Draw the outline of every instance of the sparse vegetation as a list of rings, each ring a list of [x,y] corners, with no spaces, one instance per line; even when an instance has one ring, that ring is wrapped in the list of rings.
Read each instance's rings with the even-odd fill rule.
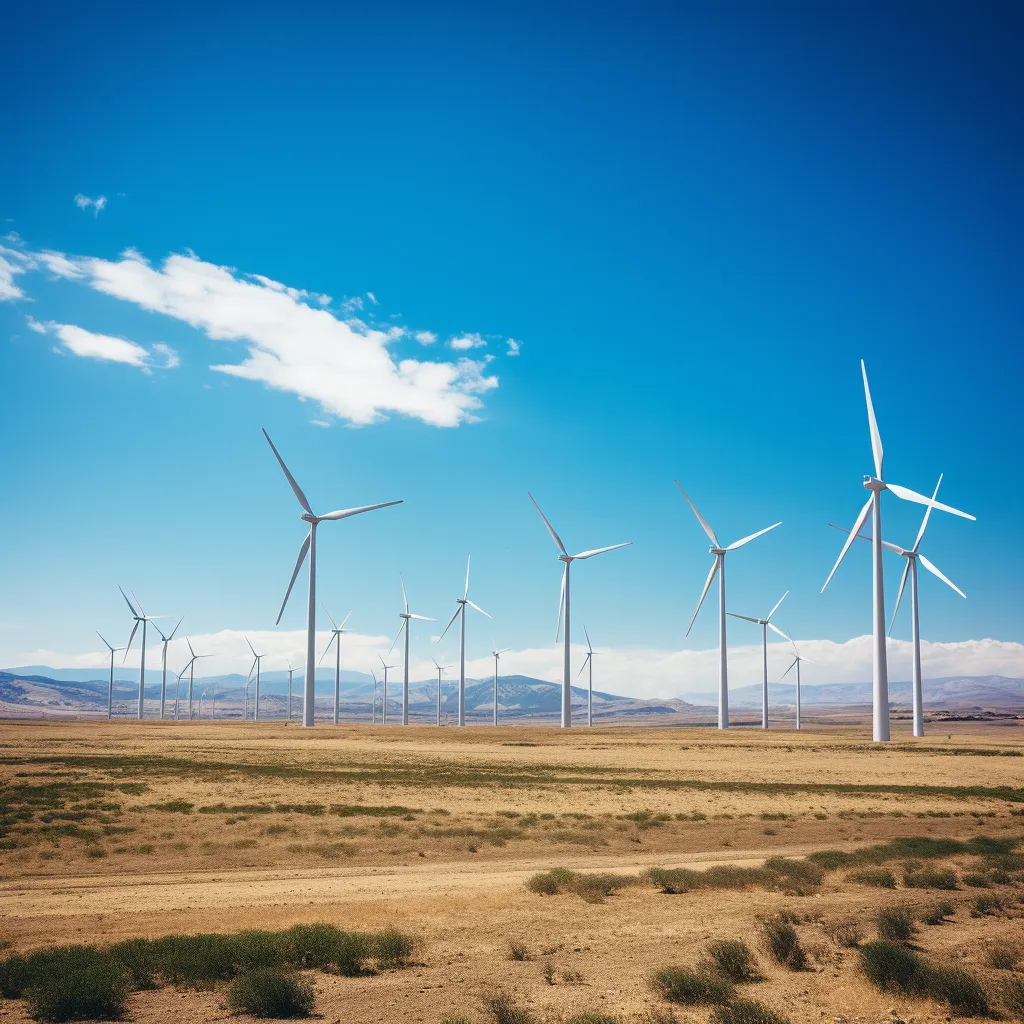
[[[517,941],[510,941],[508,956],[509,960],[522,962],[530,959],[529,951],[524,943]]]
[[[754,981],[760,977],[755,959],[749,947],[743,940],[715,940],[707,944],[705,965],[707,969],[715,971],[735,984]]]
[[[985,958],[990,967],[1002,970],[1014,970],[1024,957],[1024,951],[1019,942],[1009,939],[999,939],[989,942],[985,948]]]
[[[485,998],[484,1005],[496,1024],[533,1024],[533,1018],[529,1011],[519,1005],[511,994],[502,990]]]
[[[956,872],[950,869],[924,869],[913,872],[909,871],[904,874],[903,882],[907,888],[928,888],[944,890],[957,890],[959,886]]]
[[[847,877],[848,881],[879,888],[895,889],[897,885],[897,880],[893,870],[881,868],[868,868],[850,873]]]
[[[237,976],[229,987],[227,995],[228,1008],[236,1012],[243,1012],[259,1018],[280,1019],[291,1019],[309,1016],[314,1006],[313,986],[296,972],[274,968],[262,968]]]
[[[789,1024],[788,1019],[756,1000],[737,999],[727,1004],[715,1007],[711,1018],[714,1024]]]
[[[761,921],[761,928],[768,951],[777,963],[795,971],[804,970],[807,966],[807,957],[793,924],[781,915]]]
[[[940,925],[946,923],[955,913],[955,908],[952,903],[945,901],[941,901],[933,906],[933,907],[922,912],[920,920],[927,925]]]
[[[877,932],[881,939],[896,942],[908,942],[917,931],[911,911],[904,907],[884,907],[878,913],[876,919]]]
[[[97,961],[66,971],[56,971],[44,977],[37,977],[32,986],[24,992],[31,1015],[37,1020],[47,1022],[61,1022],[77,1020],[115,1020],[121,1018],[125,1012],[129,988],[128,975],[115,964]]]
[[[727,865],[720,865],[700,871],[686,868],[669,869],[652,867],[647,873],[647,877],[664,892],[675,894],[706,888],[741,889],[756,886],[802,895],[815,891],[823,880],[824,872],[820,866],[808,860],[796,860],[780,857],[768,858],[761,868],[749,868]]]
[[[669,1001],[685,1005],[706,1004],[724,1004],[731,1000],[733,993],[732,983],[726,978],[712,972],[695,970],[678,967],[668,967],[657,971],[651,978],[652,988]]]
[[[556,895],[562,893],[574,893],[588,902],[602,902],[604,898],[625,887],[639,884],[642,879],[638,876],[604,873],[591,873],[575,872],[562,868],[556,868],[549,871],[536,874],[526,881],[526,887],[532,892],[542,895]]]
[[[863,931],[857,922],[852,919],[845,919],[825,925],[826,934],[838,945],[845,948],[857,948],[864,937]]]

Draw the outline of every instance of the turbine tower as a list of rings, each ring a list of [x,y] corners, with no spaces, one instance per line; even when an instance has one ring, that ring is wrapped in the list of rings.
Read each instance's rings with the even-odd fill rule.
[[[387,665],[382,657],[378,653],[378,657],[382,664],[384,673],[383,686],[382,713],[382,724],[387,725],[387,695],[388,671],[396,667]],[[375,678],[375,690],[376,688],[376,676]]]
[[[861,365],[875,475],[864,477],[863,485],[871,494],[860,512],[834,566],[822,588],[823,593],[870,513],[872,517],[873,577],[873,741],[884,742],[890,740],[885,613],[882,557],[881,494],[885,489],[891,491],[896,497],[914,502],[971,520],[975,517],[929,498],[907,488],[883,481],[883,448],[872,403],[864,361]]]
[[[563,681],[562,688],[561,725],[565,729],[571,726],[571,688],[570,567],[573,561],[586,559],[605,552],[631,545],[631,541],[570,555],[564,545],[532,495],[528,494],[560,552],[557,559],[564,563],[556,636],[557,643],[564,613]]]
[[[725,572],[725,557],[728,552],[735,550],[779,526],[779,522],[724,547],[719,542],[713,530],[697,509],[677,480],[676,485],[689,505],[712,544],[709,550],[715,560],[706,581],[696,609],[686,632],[688,636],[716,574],[719,574],[719,684],[718,729],[725,729],[729,727],[727,648]]]
[[[436,724],[439,728],[441,724],[441,676],[443,671],[451,667],[450,665],[442,666],[433,657],[432,660],[438,672],[437,695]]]
[[[169,636],[165,636],[158,626],[154,622],[154,627],[160,635],[162,642],[162,667],[161,684],[160,707],[160,719],[163,720],[165,716],[166,686],[167,662],[167,649],[183,619],[183,615]]]
[[[370,669],[374,684],[371,708],[371,722],[374,726],[376,723],[377,696],[378,686],[378,681],[374,669]]]
[[[260,706],[261,684],[260,678],[262,654],[257,654],[246,636],[246,642],[254,656],[254,661],[249,671],[247,678],[247,685],[254,669],[256,673],[255,690],[255,711],[254,720],[258,722],[260,719]]]
[[[500,650],[496,649],[496,643],[492,635],[492,655],[495,660],[493,686],[493,715],[492,724],[496,727],[498,723],[498,676],[499,660],[501,655],[511,649],[504,649]]]
[[[107,714],[107,719],[110,720],[112,716],[112,698],[114,667],[114,653],[125,648],[116,648],[110,645],[102,635],[97,632],[97,634],[103,642],[108,647],[110,654],[110,662],[108,691]]]
[[[477,605],[468,599],[470,568],[470,556],[468,556],[464,595],[462,599],[456,599],[457,607],[455,612],[439,638],[437,642],[441,641],[456,618],[461,616],[460,633],[460,667],[458,709],[458,726],[465,726],[465,613],[467,604],[490,619],[490,615]]]
[[[279,624],[298,574],[308,553],[310,559],[307,610],[307,635],[305,679],[305,697],[303,713],[303,724],[307,727],[314,726],[315,675],[316,577],[316,529],[321,522],[344,519],[358,514],[401,503],[401,500],[335,511],[319,517],[312,510],[307,500],[264,428],[263,432],[303,510],[302,520],[309,524],[309,531],[300,548],[298,556],[277,620]]]
[[[288,665],[288,670],[289,676],[288,680],[287,703],[287,722],[289,725],[292,720],[292,703],[293,681],[293,674],[294,670],[289,660]]]
[[[592,727],[592,698],[593,692],[592,683],[593,651],[587,630],[584,623],[584,630],[587,641],[588,651],[577,677],[578,679],[585,669],[589,667],[588,684],[588,700],[587,711],[588,719],[587,723],[588,727]]]
[[[801,677],[800,668],[802,663],[815,664],[814,662],[801,656],[794,641],[790,639],[792,645],[794,650],[794,660],[782,675],[780,679],[785,677],[795,666],[796,670],[796,679],[795,728],[800,731],[801,725]]]
[[[137,720],[143,720],[144,716],[145,655],[146,649],[146,630],[148,621],[166,616],[146,616],[136,596],[132,595],[135,599],[136,606],[132,605],[120,585],[118,588],[127,603],[135,622],[125,652],[123,663],[126,659],[140,622],[143,627],[141,643],[140,675]]]
[[[336,665],[333,714],[333,724],[338,726],[339,720],[341,653],[341,636],[345,631],[345,624],[351,616],[352,610],[348,614],[339,627],[324,604],[320,603],[332,624],[332,636],[320,660],[321,664],[332,644],[336,643]]]
[[[409,657],[410,631],[409,626],[410,620],[435,621],[435,619],[410,612],[408,600],[401,572],[400,577],[404,607],[404,612],[400,613],[400,617],[403,621],[399,631],[389,650],[389,656],[404,631],[405,635],[404,650],[403,704],[402,717],[402,725],[409,725],[408,705],[409,701]]]
[[[189,720],[193,719],[193,700],[194,678],[194,665],[196,661],[202,658],[212,657],[214,655],[197,655],[194,650],[188,637],[185,637],[191,656],[190,660],[182,671],[182,675],[187,668],[190,676],[189,680],[188,701]]]
[[[767,654],[767,632],[769,628],[789,642],[790,638],[770,621],[775,612],[788,594],[788,589],[764,619],[754,618],[733,613],[726,613],[730,616],[757,624],[761,627],[762,639],[762,729],[768,730],[768,677]]]

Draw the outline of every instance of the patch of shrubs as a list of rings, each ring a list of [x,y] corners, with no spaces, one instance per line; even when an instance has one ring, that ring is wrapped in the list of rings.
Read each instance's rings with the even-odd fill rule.
[[[917,930],[912,913],[908,908],[900,907],[885,907],[879,911],[876,920],[878,934],[881,939],[893,942],[906,942],[910,940]]]
[[[824,878],[824,869],[809,860],[798,860],[781,857],[773,857],[766,860],[763,866],[755,868],[721,865],[700,871],[686,868],[651,868],[646,876],[664,892],[675,894],[702,889],[740,889],[757,886],[798,895],[806,895],[816,890]]]
[[[485,998],[484,1005],[496,1024],[533,1024],[533,1018],[529,1011],[518,1004],[512,995],[504,991],[499,991]]]
[[[766,946],[771,956],[777,963],[795,971],[805,970],[807,966],[807,956],[801,944],[797,933],[791,922],[779,915],[761,921],[761,928]]]
[[[262,968],[237,976],[228,988],[227,1003],[229,1009],[265,1019],[289,1019],[309,1017],[314,1005],[314,992],[311,984],[294,971],[276,968]]]
[[[678,967],[667,967],[655,972],[651,979],[651,987],[669,1001],[686,1005],[709,1004],[724,1004],[731,1001],[733,994],[733,986],[730,980],[714,972]]]
[[[712,1024],[789,1024],[788,1019],[758,1001],[753,1000],[737,999],[730,1003],[715,1007],[712,1013]]]
[[[526,881],[526,886],[530,891],[540,895],[555,895],[568,892],[579,896],[588,902],[600,903],[608,896],[625,887],[639,884],[643,880],[638,876],[624,875],[608,873],[590,874],[576,872],[563,868],[556,868],[549,871],[536,874]]]
[[[955,913],[955,908],[953,904],[947,901],[942,901],[931,908],[922,912],[920,919],[924,924],[931,925],[940,925],[946,923]]]
[[[895,889],[897,884],[896,876],[890,869],[878,868],[868,868],[859,871],[853,872],[847,876],[847,880],[857,883],[878,888]]]
[[[916,871],[907,871],[904,875],[904,885],[909,888],[927,888],[954,891],[959,888],[956,872],[950,869],[924,869]]]
[[[904,837],[853,851],[821,851],[810,854],[807,858],[829,871],[841,868],[883,864],[890,861],[914,858],[923,860],[965,854],[973,854],[988,857],[1010,855],[1018,844],[1017,838],[1002,838],[980,835],[965,841],[924,836]]]
[[[706,948],[704,966],[737,984],[759,980],[760,976],[755,959],[748,945],[742,940],[724,939],[709,942]]]
[[[36,981],[24,994],[31,1014],[37,1020],[48,1022],[62,1022],[76,1020],[100,1020],[117,1019],[123,1016],[126,1009],[130,985],[127,973],[117,965],[98,961]]]

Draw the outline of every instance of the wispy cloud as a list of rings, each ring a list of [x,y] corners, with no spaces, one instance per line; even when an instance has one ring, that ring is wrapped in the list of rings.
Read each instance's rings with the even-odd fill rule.
[[[416,341],[425,346],[433,345],[437,340],[437,336],[434,332],[427,330],[422,330],[414,332],[414,337]]]
[[[81,210],[93,210],[94,216],[98,216],[99,212],[107,205],[107,198],[102,195],[92,198],[78,192],[74,198],[75,203]]]
[[[79,357],[125,364],[136,367],[148,375],[154,369],[173,369],[180,365],[180,358],[174,350],[165,344],[157,343],[152,346],[152,352],[128,339],[92,332],[78,326],[51,322],[42,323],[29,316],[27,322],[30,329],[40,334],[53,334],[62,344],[54,351],[70,353]],[[155,360],[154,353],[160,358]]]
[[[498,386],[497,377],[485,373],[486,360],[463,359],[434,362],[394,358],[389,350],[405,329],[382,330],[353,319],[343,319],[318,305],[322,296],[282,284],[261,275],[247,274],[203,261],[193,255],[172,255],[156,268],[131,249],[116,260],[70,256],[52,251],[36,254],[41,265],[59,277],[81,280],[97,291],[188,323],[218,341],[239,341],[247,346],[247,355],[241,362],[216,364],[211,369],[318,402],[325,415],[360,425],[372,423],[392,413],[404,414],[432,425],[451,427],[474,419],[482,404],[480,396]],[[451,347],[461,351],[484,343],[477,335],[467,335],[468,343]]]
[[[11,301],[24,298],[24,293],[15,282],[15,277],[34,267],[34,262],[24,254],[16,250],[0,246],[0,301]]]
[[[459,351],[464,351],[485,346],[486,342],[480,334],[476,333],[470,333],[450,339],[447,344],[452,350]]]
[[[507,355],[514,357],[519,355],[521,350],[521,342],[511,338],[507,338]]]

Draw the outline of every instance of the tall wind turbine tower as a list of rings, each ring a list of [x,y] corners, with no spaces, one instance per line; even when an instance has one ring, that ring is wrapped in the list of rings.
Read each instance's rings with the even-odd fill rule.
[[[399,631],[392,645],[391,651],[404,631],[405,635],[404,648],[403,704],[402,717],[402,725],[409,725],[408,707],[409,703],[409,666],[410,620],[437,621],[432,618],[409,612],[409,604],[402,574],[400,572],[400,579],[403,598],[404,612],[400,613],[400,617],[403,621]],[[386,688],[386,675],[385,677],[385,690]]]
[[[689,505],[712,544],[709,550],[715,559],[706,581],[696,609],[686,632],[687,637],[717,573],[719,576],[719,690],[718,729],[724,729],[729,727],[727,647],[725,572],[725,557],[728,552],[735,550],[779,526],[779,522],[724,547],[719,542],[711,527],[699,512],[677,480],[676,485]]]
[[[169,643],[172,641],[184,617],[181,617],[169,636],[164,635],[158,626],[154,622],[154,627],[160,635],[162,643],[162,666],[160,700],[160,719],[163,720],[165,716],[166,690],[167,660],[167,651]]]
[[[593,665],[593,650],[585,624],[584,629],[587,642],[588,651],[577,677],[581,676],[583,671],[589,667],[588,684],[588,688],[587,723],[588,727],[592,727],[592,703],[593,689],[592,685],[593,681],[592,673]]]
[[[495,641],[492,635],[492,655],[495,659],[493,685],[493,711],[492,724],[496,727],[498,723],[498,673],[500,656],[504,653],[511,649],[507,649],[497,650]]]
[[[336,665],[333,712],[333,725],[339,725],[340,685],[341,659],[341,636],[346,631],[344,627],[353,612],[351,610],[339,626],[330,614],[325,605],[320,603],[332,624],[332,637],[320,659],[320,663],[329,651],[332,644],[336,644]]]
[[[194,663],[202,658],[212,657],[214,655],[197,655],[194,650],[188,637],[185,637],[191,656],[190,660],[182,671],[182,675],[186,668],[189,672],[188,709],[189,721],[193,718]]]
[[[261,662],[263,655],[256,652],[246,637],[246,642],[250,650],[254,657],[254,661],[249,671],[250,678],[254,668],[256,673],[255,692],[255,721],[260,721],[260,707],[261,683],[260,676]]]
[[[631,545],[631,541],[570,555],[564,545],[532,495],[528,491],[528,495],[540,515],[547,529],[559,550],[558,560],[564,563],[556,633],[557,642],[564,615],[563,679],[562,688],[561,727],[566,728],[571,727],[571,658],[570,601],[570,567],[573,561],[587,559],[602,553]]]
[[[864,360],[861,365],[875,475],[864,477],[863,485],[871,494],[861,510],[833,568],[822,588],[822,593],[828,585],[867,518],[872,513],[873,588],[873,741],[885,742],[890,739],[885,615],[882,559],[883,541],[880,500],[882,491],[888,490],[901,499],[915,502],[971,520],[975,517],[929,498],[907,488],[883,481],[883,448],[873,407]]]
[[[372,668],[370,669],[374,684],[371,708],[371,722],[374,726],[376,723],[377,697],[378,687],[378,681],[375,672]]]
[[[378,657],[383,667],[384,676],[383,681],[382,714],[382,724],[387,725],[388,675],[388,671],[396,666],[390,666],[385,663],[383,658],[378,653]],[[375,688],[376,686],[376,677],[375,679]]]
[[[292,703],[293,681],[293,674],[294,670],[289,661],[288,664],[288,671],[289,675],[288,682],[287,707],[287,722],[290,724],[292,720]]]
[[[140,623],[142,624],[140,675],[137,718],[142,721],[144,717],[145,656],[146,650],[146,630],[148,621],[165,616],[146,616],[135,594],[135,606],[129,599],[120,586],[118,588],[127,603],[135,622],[125,652],[123,661],[125,661],[135,635]]]
[[[277,620],[279,624],[298,574],[308,553],[310,559],[307,610],[307,642],[304,686],[305,694],[303,713],[303,724],[307,727],[314,726],[315,698],[315,660],[316,594],[316,529],[321,522],[344,519],[355,515],[401,503],[401,500],[335,511],[319,517],[313,512],[306,497],[264,429],[263,433],[276,457],[303,511],[301,519],[309,525],[309,531],[300,548],[296,563]]]
[[[795,666],[796,670],[796,690],[795,713],[795,728],[800,731],[801,725],[801,674],[800,669],[802,663],[816,664],[810,660],[801,656],[794,641],[790,639],[794,652],[794,660],[782,675],[780,679],[785,677]]]
[[[456,599],[457,608],[451,619],[439,638],[437,642],[441,641],[457,617],[461,617],[460,630],[460,669],[458,703],[458,726],[465,726],[465,633],[466,605],[470,606],[490,619],[491,616],[468,598],[470,570],[470,556],[468,556],[464,595],[462,599]]]
[[[441,724],[441,680],[442,672],[452,666],[442,666],[436,660],[432,658],[438,674],[437,691],[436,724],[439,728]]]
[[[792,642],[789,637],[773,624],[770,620],[789,592],[788,589],[764,619],[754,618],[733,613],[726,614],[761,626],[762,643],[762,729],[768,730],[768,678],[767,655],[767,630],[771,629],[785,640]]]
[[[114,667],[114,653],[125,648],[116,648],[110,645],[102,635],[97,632],[97,634],[103,642],[108,647],[110,654],[110,661],[108,691],[107,714],[107,719],[110,720],[112,716],[112,698]]]

